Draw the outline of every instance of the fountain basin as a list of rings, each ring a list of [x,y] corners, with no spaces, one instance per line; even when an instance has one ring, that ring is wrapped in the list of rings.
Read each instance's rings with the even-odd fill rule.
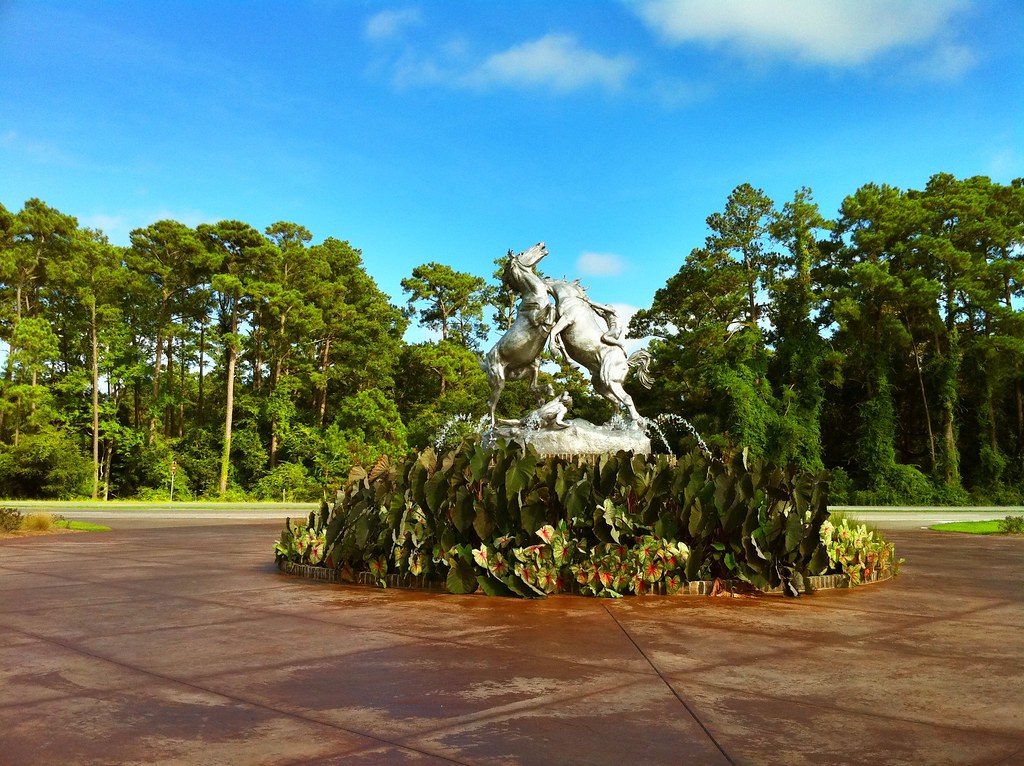
[[[644,455],[651,454],[651,441],[643,429],[629,425],[621,427],[606,425],[596,425],[584,419],[565,420],[567,427],[559,429],[534,429],[518,426],[498,426],[484,434],[484,441],[490,443],[496,442],[499,438],[525,446],[532,446],[541,456],[565,456],[615,454],[620,451]]]

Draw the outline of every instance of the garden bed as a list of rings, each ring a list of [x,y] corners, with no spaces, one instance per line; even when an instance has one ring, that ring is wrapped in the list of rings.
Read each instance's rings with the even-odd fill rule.
[[[337,571],[340,582],[370,581],[385,587],[394,575],[413,583],[442,582],[449,592],[536,597],[562,592],[611,597],[652,593],[709,593],[735,581],[748,590],[799,595],[809,578],[843,572],[854,585],[894,566],[893,546],[862,526],[831,522],[827,505],[829,475],[803,473],[766,464],[741,453],[728,462],[713,460],[698,451],[673,460],[664,455],[606,454],[593,461],[537,454],[531,447],[502,443],[487,449],[471,437],[455,450],[439,455],[429,449],[394,466],[382,460],[368,471],[357,470],[332,507],[325,505],[301,522],[288,521],[274,549],[277,561]]]
[[[384,576],[383,585],[369,572],[357,572],[352,580],[343,578],[339,570],[313,565],[296,563],[282,559],[278,561],[278,568],[283,574],[319,581],[352,586],[440,592],[447,592],[445,580],[436,577],[393,574]],[[687,583],[672,595],[686,595],[701,596],[738,594],[749,595],[782,595],[784,590],[780,587],[766,591],[753,591],[749,583],[739,580],[701,580]],[[804,580],[810,591],[845,589],[854,587],[848,574],[828,574],[824,575],[812,575]],[[880,583],[890,580],[895,575],[891,569],[868,576],[857,585]],[[650,589],[646,595],[668,595],[666,587],[662,586]],[[569,588],[562,592],[567,595],[580,595],[579,588]],[[715,592],[716,583],[720,590]]]

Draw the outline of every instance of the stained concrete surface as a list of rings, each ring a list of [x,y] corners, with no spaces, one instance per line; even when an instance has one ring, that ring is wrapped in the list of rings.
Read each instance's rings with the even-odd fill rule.
[[[562,596],[533,601],[348,587],[290,578],[273,569],[271,548],[278,524],[236,524],[229,526],[180,526],[0,541],[0,764],[626,764],[1024,764],[1024,540],[894,529],[890,536],[908,562],[894,582],[800,598],[646,597],[611,601]]]

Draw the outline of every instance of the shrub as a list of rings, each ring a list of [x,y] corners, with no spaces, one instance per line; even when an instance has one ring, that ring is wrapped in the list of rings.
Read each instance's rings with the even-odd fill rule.
[[[0,507],[0,531],[5,532],[14,532],[21,528],[23,521],[23,517],[18,509],[11,507]]]
[[[253,495],[261,500],[278,501],[307,501],[316,499],[320,494],[320,487],[310,479],[304,466],[298,463],[284,462],[277,466],[259,480],[253,490]]]
[[[848,473],[843,468],[834,468],[831,473],[832,477],[830,485],[830,502],[836,505],[845,505],[849,504],[853,496],[854,488],[853,482]]]
[[[0,446],[0,495],[12,498],[54,498],[69,499],[81,494],[91,475],[90,461],[81,452],[75,443],[63,431],[51,430],[23,436],[16,445]]]
[[[1024,534],[1024,516],[1007,515],[1004,519],[999,521],[1000,534]]]
[[[531,596],[560,591],[575,579],[583,592],[613,596],[657,589],[674,590],[691,580],[737,577],[765,590],[781,585],[794,596],[796,576],[822,572],[829,563],[819,532],[827,516],[828,475],[788,472],[739,455],[728,464],[713,461],[696,451],[673,461],[665,455],[604,455],[594,461],[538,456],[534,450],[504,443],[486,451],[476,439],[466,439],[458,449],[438,457],[430,448],[394,466],[379,465],[356,476],[330,510],[325,504],[302,524],[288,522],[275,548],[278,559],[309,561],[308,547],[323,536],[323,565],[339,569],[345,577],[368,569],[382,584],[387,571],[444,578],[450,592],[469,593],[480,587],[489,593]]]
[[[877,573],[893,570],[899,564],[894,560],[895,552],[894,544],[887,542],[877,531],[864,524],[858,524],[836,514],[821,526],[821,539],[828,555],[830,572],[847,574],[850,578],[850,584],[855,586],[870,579]]]
[[[55,520],[52,514],[46,513],[33,513],[25,517],[22,523],[22,528],[31,531],[48,531],[54,528]]]

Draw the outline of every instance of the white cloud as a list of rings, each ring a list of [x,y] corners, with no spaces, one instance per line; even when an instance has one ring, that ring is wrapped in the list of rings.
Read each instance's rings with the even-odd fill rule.
[[[536,87],[547,87],[563,92],[594,86],[617,90],[623,86],[636,67],[635,61],[627,55],[609,56],[581,47],[573,36],[564,34],[549,34],[538,39],[517,45],[487,58],[480,67],[463,77],[463,84],[478,87],[496,85]]]
[[[996,182],[1005,182],[1011,179],[1024,176],[1024,160],[1016,149],[1008,145],[992,152],[988,165],[988,172]]]
[[[396,10],[387,10],[379,12],[368,19],[364,28],[367,38],[379,41],[392,39],[399,36],[405,29],[418,23],[421,17],[418,9],[410,7]]]
[[[126,234],[128,230],[126,219],[120,215],[112,215],[101,213],[94,214],[80,217],[79,222],[81,226],[88,228],[97,229],[103,231],[109,238],[113,240],[115,235]]]
[[[28,158],[39,163],[69,167],[78,167],[83,164],[54,144],[27,137],[12,129],[0,134],[0,150],[16,152],[23,158]]]
[[[614,91],[621,89],[636,68],[635,60],[625,55],[609,56],[581,47],[573,36],[552,34],[510,48],[490,56],[476,64],[469,60],[468,47],[463,40],[455,40],[442,47],[435,58],[406,51],[391,64],[393,83],[398,87],[435,85],[478,90],[487,90],[499,87],[528,88],[547,88],[561,93],[593,87],[601,87]]]
[[[690,106],[700,102],[709,97],[713,91],[708,84],[699,84],[669,77],[662,77],[655,80],[652,84],[650,91],[655,100],[668,109]]]
[[[101,230],[113,244],[125,246],[130,244],[130,232],[134,229],[147,227],[161,220],[173,220],[193,228],[201,223],[214,221],[219,219],[194,210],[182,211],[172,211],[166,208],[156,208],[147,210],[135,209],[111,213],[100,211],[78,217],[79,224],[83,227]]]
[[[624,263],[622,258],[616,254],[610,253],[584,252],[577,258],[576,269],[583,276],[594,276],[598,277],[615,276],[621,274],[624,268]]]
[[[611,303],[612,308],[614,308],[619,319],[620,325],[622,329],[622,339],[626,347],[626,353],[631,354],[639,349],[647,347],[651,339],[650,337],[635,339],[626,337],[630,320],[639,309],[638,307],[628,304],[622,303]]]
[[[942,81],[957,80],[972,68],[977,62],[977,56],[967,47],[954,44],[948,44],[937,47],[929,58],[919,64],[916,69],[918,74],[929,79]]]
[[[954,14],[967,6],[967,0],[790,0],[781,3],[763,0],[637,0],[631,4],[647,25],[667,42],[673,44],[695,42],[727,46],[748,53],[793,57],[810,63],[843,66],[858,65],[894,48],[926,43],[945,33]],[[952,64],[962,66],[966,63],[962,49]]]

